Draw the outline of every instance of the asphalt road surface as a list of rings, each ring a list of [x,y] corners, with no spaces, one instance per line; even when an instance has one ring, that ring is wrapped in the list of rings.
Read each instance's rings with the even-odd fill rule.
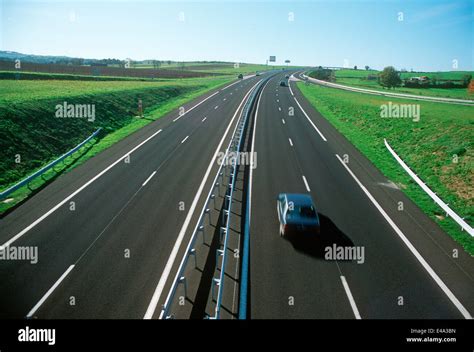
[[[253,147],[257,155],[257,168],[251,172],[250,285],[250,318],[468,318],[474,310],[474,261],[433,222],[408,199],[318,113],[301,95],[292,79],[288,88],[278,85],[286,73],[278,73],[268,81],[258,101],[257,112],[253,119]],[[209,93],[185,105],[185,114],[181,116],[175,111],[154,122],[59,178],[0,221],[0,245],[19,246],[38,246],[39,262],[0,260],[0,318],[157,318],[190,236],[218,166],[214,156],[226,147],[244,102],[250,91],[263,77],[251,77]],[[321,220],[321,236],[307,240],[279,237],[275,198],[282,192],[310,193],[315,201]],[[326,260],[325,248],[332,245],[359,248],[364,254],[359,263],[355,260]],[[452,257],[454,248],[459,250],[459,258]],[[399,202],[404,202],[404,211],[398,211]]]
[[[250,252],[251,318],[468,318],[474,310],[474,261],[410,201],[316,111],[302,96],[292,80],[289,87],[281,87],[279,83],[284,77],[283,73],[269,81],[260,98],[256,119],[254,151],[258,154],[258,167],[252,172],[251,203],[251,239]],[[309,193],[313,198],[321,219],[321,236],[308,239],[298,236],[280,238],[276,204],[278,193]],[[325,260],[326,247],[335,245],[342,247],[358,247],[364,249],[364,262]],[[456,259],[452,257],[453,249],[459,249],[460,256]],[[404,211],[397,210],[400,200],[404,205]],[[290,116],[290,109],[294,109],[294,115]]]
[[[244,97],[261,77],[252,77],[199,98],[185,106],[185,113],[182,117],[175,111],[140,130],[67,174],[63,175],[20,207],[1,220],[0,243],[12,246],[38,246],[39,258],[37,265],[24,261],[0,261],[0,268],[0,316],[19,318],[28,316],[42,318],[143,318],[157,289],[157,285],[165,272],[172,278],[179,260],[170,261],[170,256],[177,243],[178,235],[183,228],[182,243],[186,243],[193,226],[183,226],[195,220],[191,208],[196,197],[195,209],[201,208],[206,191],[199,194],[200,188],[208,189],[218,165],[211,160],[217,149],[222,150],[226,147],[237,118],[233,119],[237,110],[241,108]],[[163,303],[167,285],[156,306]],[[175,255],[180,259],[183,254],[179,252]],[[174,264],[166,269],[168,263]]]

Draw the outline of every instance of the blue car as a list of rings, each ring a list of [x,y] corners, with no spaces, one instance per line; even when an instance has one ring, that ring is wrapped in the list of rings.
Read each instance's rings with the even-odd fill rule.
[[[320,233],[320,221],[313,201],[310,195],[306,194],[292,194],[282,193],[278,195],[277,202],[277,211],[280,224],[280,236],[286,236],[293,233],[318,234]]]

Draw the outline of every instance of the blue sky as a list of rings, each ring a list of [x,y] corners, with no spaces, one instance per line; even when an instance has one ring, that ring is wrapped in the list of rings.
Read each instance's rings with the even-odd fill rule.
[[[0,49],[32,54],[73,56],[90,58],[151,59],[187,61],[196,60],[218,60],[236,62],[264,63],[269,55],[276,55],[278,64],[289,58],[295,65],[352,66],[382,68],[390,64],[399,69],[432,70],[453,70],[453,61],[459,70],[474,70],[473,1],[439,1],[417,0],[384,1],[182,1],[46,1],[0,0]]]

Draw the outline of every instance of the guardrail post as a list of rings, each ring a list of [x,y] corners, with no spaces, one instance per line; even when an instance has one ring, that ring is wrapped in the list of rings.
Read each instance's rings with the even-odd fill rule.
[[[211,194],[210,198],[213,200],[214,210],[216,207],[216,199],[215,194]]]
[[[186,298],[187,296],[187,284],[185,276],[181,276],[183,277],[180,277],[178,282],[181,284],[183,284],[184,290],[184,294]]]
[[[220,230],[220,237],[219,239],[221,244],[222,242],[222,238],[225,233],[226,235],[227,229],[226,231],[226,227],[221,227]]]
[[[212,299],[215,300],[215,287],[218,286],[216,287],[220,286],[220,279],[218,278],[213,278],[212,285]]]
[[[205,238],[204,225],[201,224],[198,228],[198,232],[197,230],[198,234],[200,231],[202,234],[202,241],[203,245],[205,242]]]
[[[190,257],[191,255],[194,256],[195,262],[195,268],[199,267],[198,266],[197,264],[197,260],[196,249],[194,248],[192,248],[189,252]]]

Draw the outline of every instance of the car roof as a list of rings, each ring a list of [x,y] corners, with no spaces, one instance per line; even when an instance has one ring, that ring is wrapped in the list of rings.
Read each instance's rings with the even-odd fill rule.
[[[311,195],[307,194],[287,194],[289,193],[285,194],[286,197],[288,202],[290,202],[290,201],[297,205],[313,205],[313,201]]]

